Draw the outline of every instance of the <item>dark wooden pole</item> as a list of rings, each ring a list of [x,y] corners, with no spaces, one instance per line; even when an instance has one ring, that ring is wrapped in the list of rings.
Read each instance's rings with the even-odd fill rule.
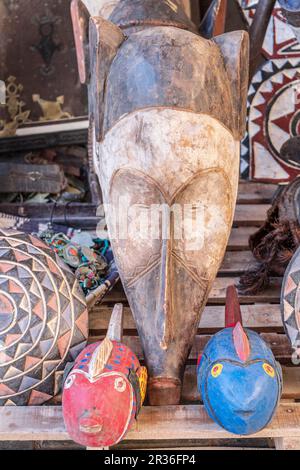
[[[198,4],[198,9],[200,13],[200,18],[203,19],[213,0],[200,0],[194,1],[196,0],[191,0],[191,4]]]
[[[270,19],[276,0],[260,0],[259,4],[258,4],[253,22],[250,28],[250,81],[261,62],[261,52],[267,29]]]
[[[191,18],[195,25],[198,27],[200,26],[201,15],[200,10],[200,2],[197,0],[191,0]]]
[[[217,13],[215,17],[215,23],[213,33],[214,37],[215,36],[222,34],[225,32],[230,32],[238,30],[249,30],[249,26],[242,9],[238,1],[236,0],[223,0],[218,7],[215,4],[215,13]],[[197,0],[197,1],[201,15],[201,21],[203,21],[208,10],[212,5],[213,2],[209,0]]]

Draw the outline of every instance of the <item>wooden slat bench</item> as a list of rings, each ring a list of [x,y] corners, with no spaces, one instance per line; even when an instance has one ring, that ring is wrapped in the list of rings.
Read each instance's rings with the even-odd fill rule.
[[[253,436],[245,438],[228,434],[209,419],[200,401],[196,385],[196,364],[197,358],[212,335],[224,326],[224,310],[226,290],[227,286],[237,283],[240,274],[254,261],[248,247],[248,238],[264,220],[277,186],[241,182],[234,224],[225,257],[198,328],[198,332],[186,368],[181,406],[172,407],[144,407],[137,423],[118,447],[124,449],[147,448],[176,449],[193,449],[206,448],[213,444],[215,448],[223,448],[225,443],[233,448],[257,447],[284,449],[300,449],[300,380],[300,368],[292,366],[292,351],[282,325],[280,309],[280,298],[281,278],[274,278],[269,288],[261,294],[253,297],[241,296],[242,312],[245,325],[260,333],[271,347],[277,359],[283,364],[284,386],[282,401],[275,418],[268,428]],[[63,424],[59,395],[49,406],[20,408],[16,407],[0,408],[0,448],[4,448],[7,441],[57,442],[57,446],[70,441]],[[123,302],[125,306],[124,333],[124,342],[131,346],[143,363],[143,353],[129,306],[121,285],[118,285],[106,298],[103,304],[94,308],[90,315],[90,342],[96,341],[104,337],[113,307],[115,302]],[[79,447],[70,443],[69,447]]]
[[[125,440],[135,441],[148,440],[152,442],[163,440],[218,439],[229,439],[234,437],[211,421],[201,405],[182,405],[166,407],[144,407],[136,424],[126,436]],[[10,440],[13,434],[14,439],[25,441],[42,440],[63,441],[69,439],[64,427],[61,407],[44,406],[38,407],[2,408],[0,412],[0,440]],[[287,438],[300,439],[300,404],[290,403],[284,403],[279,406],[277,413],[272,423],[269,427],[252,437],[257,438],[273,438],[280,439]]]

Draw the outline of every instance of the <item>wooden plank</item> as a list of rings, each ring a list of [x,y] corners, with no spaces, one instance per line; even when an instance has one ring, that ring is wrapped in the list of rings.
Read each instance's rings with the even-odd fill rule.
[[[241,204],[245,203],[250,204],[250,203],[255,204],[270,204],[276,191],[278,187],[276,184],[255,183],[255,182],[240,181],[239,187],[238,198],[238,203]]]
[[[239,297],[241,305],[242,304],[261,303],[265,302],[270,303],[280,303],[280,294],[282,283],[282,278],[272,278],[271,281],[270,287],[266,289],[261,293],[256,295],[250,296],[242,295]],[[230,277],[222,278],[220,277],[215,280],[209,299],[209,304],[225,303],[226,299],[226,291],[229,286],[233,285],[238,285],[239,278]]]
[[[280,310],[280,306],[271,304],[257,304],[255,305],[242,305],[241,309],[244,323],[244,326],[260,332],[283,332],[283,328]],[[225,327],[225,319],[224,306],[207,306],[204,311],[199,326],[198,333],[214,332]],[[110,319],[112,313],[113,307],[104,304],[94,308],[90,313],[89,317],[90,329],[92,335],[99,334],[107,330]],[[127,332],[131,331],[136,335],[136,325],[130,307],[124,307],[124,330]]]
[[[257,231],[257,227],[251,226],[247,227],[242,227],[234,228],[232,229],[227,249],[229,251],[240,251],[249,250],[249,237]]]
[[[300,400],[300,368],[298,367],[283,367],[283,398],[291,400],[291,399],[295,399]]]
[[[271,281],[271,285],[261,293],[253,296],[240,296],[240,300],[241,304],[268,303],[280,303],[280,293],[282,282],[282,278],[273,278]],[[226,299],[226,291],[227,287],[234,284],[237,285],[239,281],[239,277],[218,277],[215,281],[209,297],[208,304],[224,304]],[[116,303],[120,302],[127,303],[127,300],[121,282],[105,297],[105,303]]]
[[[161,440],[192,439],[226,439],[234,437],[221,428],[210,419],[206,413],[203,406],[193,405],[184,406],[156,407],[144,407],[137,422],[124,439],[133,441],[148,440],[154,441]],[[53,441],[70,440],[64,426],[61,407],[1,407],[0,412],[0,441],[33,441],[49,440]],[[300,404],[293,403],[280,405],[272,423],[264,430],[250,437],[253,438],[263,437],[274,438],[300,438]],[[246,436],[238,436],[242,439]]]
[[[292,351],[289,341],[285,334],[269,333],[262,333],[261,336],[271,348],[276,359],[282,363],[291,365]],[[195,339],[188,359],[189,363],[196,363],[200,354],[202,356],[203,350],[213,335],[197,335]],[[138,336],[124,336],[123,341],[137,356],[142,363],[144,360],[144,356],[140,340]],[[104,334],[99,336],[89,336],[89,343],[93,343],[104,339]]]
[[[255,263],[255,260],[252,252],[248,251],[236,252],[238,251],[227,251],[224,258],[223,262],[219,271],[219,275],[240,275],[246,271],[249,267]]]
[[[149,439],[153,440],[158,439],[188,439],[192,438],[201,439],[227,438],[234,437],[211,421],[202,406],[180,406],[176,407],[145,407],[134,429],[128,433],[126,438],[132,440]],[[253,437],[300,437],[300,404],[294,404],[290,405],[280,405],[273,421],[268,428],[252,436]]]
[[[234,219],[234,224],[241,226],[260,225],[266,220],[267,212],[271,206],[267,204],[255,205],[257,204],[237,204]]]

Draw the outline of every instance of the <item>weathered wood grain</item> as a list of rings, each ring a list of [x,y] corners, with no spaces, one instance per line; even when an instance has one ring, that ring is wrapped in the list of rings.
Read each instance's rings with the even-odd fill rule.
[[[252,305],[243,305],[241,307],[244,325],[249,328],[253,329],[260,332],[283,332],[283,327],[281,318],[280,307],[278,304],[256,304]],[[212,333],[225,327],[225,323],[224,306],[207,306],[204,311],[198,329],[198,334],[208,332]],[[105,333],[108,327],[113,307],[105,304],[96,307],[90,312],[89,319],[90,334],[94,335],[100,332]],[[136,335],[136,326],[130,307],[124,307],[124,328],[125,332],[132,332]]]
[[[8,160],[0,163],[0,187],[2,193],[15,193],[13,192],[27,193],[40,192],[58,194],[66,187],[67,183],[63,170],[58,164],[42,164],[10,163]]]
[[[259,225],[265,221],[267,212],[271,205],[265,204],[258,205],[242,204],[237,204],[234,219],[234,223],[240,226]]]
[[[278,187],[276,184],[267,184],[252,182],[244,181],[240,181],[239,187],[238,200],[240,204],[244,203],[251,204],[264,204],[262,203],[268,204],[271,202],[274,195]]]
[[[283,334],[271,333],[262,333],[262,337],[268,344],[277,360],[283,364],[292,365],[292,350],[287,337]],[[210,339],[213,336],[209,334],[203,335],[205,334],[196,336],[187,362],[195,364]],[[138,336],[124,336],[123,341],[137,356],[140,361],[144,362],[144,356],[140,340]],[[104,335],[97,336],[90,336],[89,343],[97,342],[104,339]]]
[[[155,441],[165,439],[175,440],[180,439],[225,439],[234,437],[211,421],[205,411],[203,406],[194,405],[183,406],[153,407],[144,407],[135,426],[124,439],[133,441],[148,440]],[[56,441],[69,440],[63,422],[61,407],[16,407],[8,408],[0,408],[0,441],[33,441],[51,440]],[[280,405],[273,421],[267,428],[251,437],[256,438],[260,437],[281,438],[300,438],[300,404],[292,403]]]
[[[245,227],[240,226],[242,227],[232,228],[227,248],[227,251],[245,251],[249,250],[249,237],[254,233],[257,228],[253,226]]]
[[[243,273],[250,266],[255,262],[252,252],[248,251],[240,252],[232,252],[228,251],[225,255],[223,262],[219,271],[219,275],[239,275]]]

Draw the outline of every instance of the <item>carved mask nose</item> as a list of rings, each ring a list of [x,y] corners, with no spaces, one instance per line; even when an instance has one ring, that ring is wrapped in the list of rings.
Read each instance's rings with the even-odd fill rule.
[[[173,313],[172,291],[171,287],[172,281],[172,240],[163,240],[162,244],[161,259],[160,289],[160,293],[157,313],[157,317],[163,324],[163,335],[161,339],[161,345],[162,349],[168,349],[169,344],[172,340],[174,336],[173,321],[172,323]]]

